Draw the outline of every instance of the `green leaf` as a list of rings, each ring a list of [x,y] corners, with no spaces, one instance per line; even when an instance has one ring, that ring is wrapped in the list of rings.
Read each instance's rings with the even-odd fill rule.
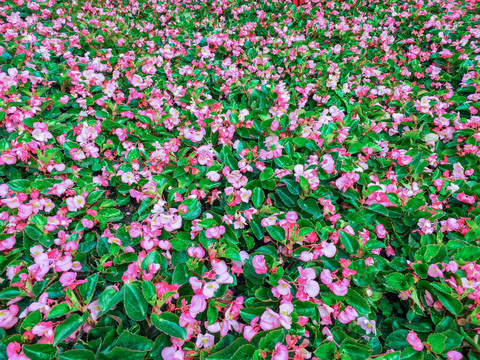
[[[96,116],[102,118],[109,118],[110,116],[108,112],[99,110],[100,111],[96,111]]]
[[[152,251],[146,256],[142,262],[141,267],[142,270],[147,270],[150,265],[153,264],[158,264],[160,265],[162,263],[161,256],[157,251]]]
[[[391,273],[385,276],[388,284],[394,289],[400,291],[405,291],[407,290],[413,285],[414,281],[413,277],[410,273],[407,276],[400,273]]]
[[[274,172],[272,168],[268,168],[268,167],[264,169],[260,175],[260,180],[263,181],[270,179],[273,176]]]
[[[151,281],[143,281],[142,284],[142,292],[146,300],[152,304],[152,301],[155,301],[157,296],[157,294],[155,286]]]
[[[387,336],[385,343],[385,347],[386,346],[395,350],[403,350],[409,345],[406,339],[407,336],[409,332],[409,330],[405,330],[401,329],[403,330],[398,330],[393,332]]]
[[[359,313],[360,314],[365,315],[370,313],[371,311],[370,307],[368,303],[365,299],[363,295],[358,291],[353,289],[349,289],[349,290],[346,297],[346,302],[350,305],[354,307]]]
[[[31,183],[31,181],[24,179],[17,179],[19,180],[14,180],[7,183],[10,189],[11,190],[17,192],[22,192],[26,190],[30,187]]]
[[[125,309],[127,314],[132,320],[137,321],[141,321],[145,320],[147,313],[148,304],[145,299],[140,289],[133,283],[125,284],[124,297],[124,301]]]
[[[275,192],[280,198],[285,206],[291,208],[296,206],[296,197],[291,194],[288,190],[287,188],[281,187],[277,187]]]
[[[99,215],[107,219],[107,222],[115,222],[123,219],[123,213],[118,209],[113,208],[109,208],[107,209],[100,209],[98,213],[99,214],[94,217],[101,222],[103,222],[100,220],[103,220]]]
[[[334,342],[330,341],[326,341],[316,349],[314,353],[320,360],[330,360],[336,358],[337,350],[338,349]]]
[[[143,351],[139,351],[118,347],[114,347],[113,350],[106,354],[102,353],[100,353],[98,359],[101,360],[143,360],[148,352]]]
[[[285,232],[283,228],[279,226],[273,225],[266,227],[269,234],[272,238],[273,239],[281,243],[285,243],[286,239],[285,238]]]
[[[270,332],[263,338],[260,340],[259,344],[259,348],[262,349],[266,349],[270,351],[273,351],[276,344],[280,342],[281,343],[283,343],[285,339],[285,333],[283,328],[279,329],[277,329]]]
[[[356,237],[353,236],[344,231],[339,231],[341,241],[347,252],[351,254],[356,254],[360,247],[359,242]]]
[[[140,153],[139,149],[135,147],[136,148],[134,148],[128,152],[127,159],[127,160],[131,162],[132,161],[137,159],[140,158]]]
[[[66,338],[72,334],[88,319],[89,313],[86,313],[82,316],[76,313],[74,313],[68,317],[65,321],[56,326],[54,334],[53,344],[56,346],[57,345]]]
[[[101,311],[100,315],[102,315],[109,311],[111,309],[121,301],[123,300],[124,296],[124,286],[120,291],[116,291],[113,287],[109,287],[103,291],[99,298],[99,305],[102,311]]]
[[[472,262],[478,260],[480,257],[480,247],[476,246],[467,246],[459,249],[457,251],[454,255],[454,260],[458,262],[458,263],[462,265],[466,263]]]
[[[247,340],[243,338],[238,338],[238,339],[234,341],[234,342],[224,349],[214,353],[207,357],[206,360],[220,360],[231,359],[237,351],[238,350],[243,346],[247,344]]]
[[[55,305],[50,311],[47,317],[47,320],[50,319],[58,317],[63,316],[69,313],[71,310],[70,306],[66,303],[60,303],[62,304]]]
[[[99,273],[95,273],[97,274],[92,275],[87,278],[85,283],[81,284],[77,287],[81,296],[83,299],[85,303],[90,303],[91,300],[94,294],[97,284],[99,276]]]
[[[447,352],[452,350],[460,346],[461,346],[463,340],[463,336],[459,335],[458,332],[452,330],[448,330],[445,332],[441,334],[446,337],[447,341],[446,346],[444,352]],[[437,330],[438,332],[438,327]]]
[[[42,320],[42,316],[39,310],[37,310],[27,315],[29,316],[27,316],[25,319],[22,324],[22,328],[28,330],[32,330],[32,328],[36,325]]]
[[[340,352],[349,355],[352,359],[365,360],[369,358],[373,351],[370,347],[359,343],[350,338],[346,338],[340,345]]]
[[[320,210],[318,206],[317,201],[311,198],[304,199],[300,198],[298,198],[297,202],[301,209],[313,215],[314,219],[316,219],[320,217]]]
[[[453,314],[457,316],[461,315],[463,311],[463,305],[461,302],[450,295],[436,289],[432,289],[432,290],[439,299],[441,303],[445,306],[445,308]]]
[[[93,352],[89,350],[82,350],[78,349],[80,350],[73,350],[67,351],[61,354],[59,354],[59,360],[95,360],[95,356]]]
[[[15,287],[9,287],[4,290],[0,292],[0,299],[12,299],[18,296],[25,296],[25,292],[21,289],[19,287],[13,286]]]
[[[428,344],[430,345],[431,349],[434,353],[438,353],[438,354],[443,352],[446,346],[447,341],[447,337],[445,335],[441,334],[430,334],[428,337]]]
[[[301,316],[314,317],[316,313],[316,310],[317,306],[313,303],[310,301],[304,301],[296,300],[293,302],[294,308],[296,313]]]
[[[168,312],[164,312],[159,315],[157,314],[152,314],[151,319],[152,324],[158,329],[168,335],[180,339],[185,340],[187,336],[187,333],[185,329],[179,325],[179,320],[178,316]]]
[[[49,360],[54,359],[57,355],[57,349],[53,345],[45,344],[35,344],[33,345],[24,345],[23,350],[25,355],[32,360]]]
[[[214,300],[211,300],[209,303],[207,311],[208,326],[214,324],[217,320],[218,314],[218,310]]]
[[[182,285],[188,283],[191,274],[186,264],[184,263],[179,263],[175,268],[173,274],[172,283]]]
[[[396,351],[396,352],[389,353],[379,357],[376,357],[375,360],[400,360],[402,355],[400,351]]]
[[[252,193],[252,199],[253,205],[257,208],[258,208],[263,204],[265,197],[263,190],[257,187],[257,188],[254,189]]]
[[[124,348],[131,349],[129,350],[148,351],[153,348],[153,341],[145,337],[134,334],[124,330],[120,336],[117,341],[115,345]]]
[[[238,349],[231,358],[231,360],[251,360],[257,350],[253,345],[249,344],[245,344],[239,348]]]
[[[94,191],[88,195],[87,200],[88,203],[92,204],[94,203],[101,198],[102,198],[105,192],[104,190],[96,190],[98,191]]]

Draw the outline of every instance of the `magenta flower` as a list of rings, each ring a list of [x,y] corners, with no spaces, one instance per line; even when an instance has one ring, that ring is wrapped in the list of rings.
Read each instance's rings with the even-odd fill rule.
[[[325,154],[327,155],[324,155],[323,159],[320,165],[321,165],[322,169],[329,174],[331,174],[335,172],[335,164],[333,159],[331,155],[329,154]]]
[[[292,318],[290,314],[293,312],[294,308],[292,303],[287,302],[282,304],[281,303],[279,310],[279,317],[278,319],[281,325],[287,330],[291,328],[292,320]]]
[[[283,345],[280,342],[276,344],[272,355],[272,360],[288,360],[288,350],[287,346]]]
[[[370,333],[374,333],[372,334],[376,335],[376,324],[375,320],[369,320],[364,316],[357,318],[357,325],[361,327],[366,333],[368,336]]]
[[[0,328],[5,329],[9,329],[13,327],[18,321],[18,319],[16,316],[19,310],[18,306],[16,305],[10,305],[8,309],[6,309],[0,310]]]
[[[206,237],[209,238],[213,238],[218,239],[224,234],[226,230],[224,226],[222,225],[211,228],[208,228],[205,233]]]
[[[213,346],[214,344],[214,336],[210,334],[204,334],[206,335],[200,334],[198,334],[197,339],[195,345],[196,343],[197,348],[209,348]]]
[[[218,289],[220,285],[216,282],[209,282],[208,284],[207,282],[203,288],[203,294],[206,298],[210,298],[214,296],[214,294]]]
[[[450,350],[452,351],[447,352],[447,359],[450,360],[460,360],[464,357],[463,356],[460,352],[454,350]]]
[[[346,295],[348,291],[349,281],[348,279],[345,279],[341,280],[337,280],[339,281],[333,283],[329,286],[333,293],[338,296],[344,296]]]
[[[443,271],[435,264],[431,264],[428,269],[428,275],[431,277],[442,277],[443,279]]]
[[[266,265],[264,255],[257,255],[253,257],[252,264],[256,273],[258,274],[262,274],[267,273],[268,269]]]
[[[273,294],[282,295],[286,295],[290,293],[291,286],[285,281],[285,280],[281,279],[278,281],[278,285],[272,289]]]
[[[406,338],[407,342],[415,349],[413,350],[419,351],[423,350],[424,346],[422,342],[418,337],[416,333],[412,331],[410,331]]]
[[[260,319],[260,328],[263,330],[268,330],[276,328],[280,326],[281,326],[280,319],[280,315],[275,312],[269,308],[267,308],[265,312],[262,315]]]

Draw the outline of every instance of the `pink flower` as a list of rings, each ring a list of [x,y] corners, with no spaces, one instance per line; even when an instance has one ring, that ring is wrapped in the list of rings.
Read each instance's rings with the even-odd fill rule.
[[[8,250],[12,249],[16,242],[15,236],[11,236],[6,239],[2,241],[0,241],[0,251]]]
[[[224,234],[226,230],[224,226],[222,225],[207,229],[205,233],[206,237],[210,239],[213,238],[218,239]]]
[[[194,295],[191,300],[191,304],[189,308],[190,314],[194,317],[200,313],[201,313],[206,310],[207,306],[206,298],[204,295],[198,294],[199,295]]]
[[[191,286],[193,291],[196,291],[202,288],[202,283],[198,278],[194,277],[190,277],[189,280],[189,282]]]
[[[34,139],[41,142],[44,142],[54,137],[52,135],[48,130],[48,124],[40,122],[35,122],[33,125],[34,129],[31,134]]]
[[[239,189],[243,187],[248,183],[248,178],[241,174],[242,173],[238,170],[234,170],[226,175],[227,180],[234,188]]]
[[[216,182],[220,180],[221,176],[221,175],[214,171],[210,171],[206,173],[206,177],[213,182]]]
[[[75,212],[84,207],[85,203],[85,198],[84,200],[83,196],[76,196],[72,198],[67,198],[66,202],[69,211]]]
[[[196,343],[197,348],[209,348],[213,346],[214,344],[214,336],[210,334],[206,334],[204,335],[202,334],[198,334],[197,338]]]
[[[90,229],[94,227],[94,222],[92,220],[88,219],[82,219],[81,222],[82,225],[86,228]]]
[[[361,327],[364,331],[365,330],[367,335],[371,334],[369,333],[374,333],[375,336],[376,334],[376,322],[373,320],[369,320],[364,316],[363,316],[357,319],[357,325]]]
[[[320,164],[323,170],[324,170],[329,174],[331,174],[335,172],[335,164],[333,159],[331,155],[329,154],[327,154],[323,156],[323,160]]]
[[[98,300],[96,300],[92,302],[87,307],[93,320],[96,321],[98,318],[101,311]]]
[[[22,347],[19,343],[14,341],[8,344],[6,350],[7,356],[9,360],[29,360],[29,358],[24,355],[22,351]]]
[[[183,350],[179,349],[178,350],[176,346],[170,346],[172,347],[167,347],[163,349],[161,354],[163,359],[164,360],[184,360],[185,356],[185,354]],[[119,39],[122,40],[124,39]]]
[[[349,281],[348,279],[343,279],[342,281],[338,281],[334,283],[329,286],[330,289],[335,295],[340,296],[344,296],[346,295],[348,291]]]
[[[243,335],[246,340],[249,341],[257,334],[260,328],[259,324],[258,326],[259,317],[254,317],[256,318],[253,318],[250,324],[250,325],[244,327],[244,330]]]
[[[424,346],[421,340],[420,340],[415,332],[411,331],[407,336],[406,339],[408,343],[412,346],[414,350],[419,351],[423,350]]]
[[[279,306],[279,321],[282,326],[287,330],[291,328],[292,321],[292,317],[289,315],[293,312],[294,308],[292,303],[285,303]]]
[[[33,207],[32,205],[28,205],[20,204],[18,208],[18,216],[20,219],[24,219],[24,220],[29,218],[29,216],[33,214]]]
[[[288,350],[287,346],[283,345],[281,344],[283,343],[278,342],[275,346],[272,356],[272,360],[288,360]]]
[[[42,338],[38,343],[48,344],[49,343],[53,343],[53,322],[49,321],[50,322],[41,322],[34,326],[32,330],[32,334],[42,337]]]
[[[65,105],[67,104],[69,100],[69,96],[67,95],[62,96],[59,100],[59,102]]]
[[[339,321],[344,324],[347,324],[354,320],[358,317],[358,314],[356,310],[351,306],[347,306],[344,310],[339,313],[338,318]]]
[[[5,152],[4,153],[0,155],[0,165],[6,164],[11,165],[15,164],[16,162],[15,152]]]
[[[67,272],[63,274],[62,275],[59,280],[62,285],[63,286],[67,286],[73,283],[76,279],[77,274],[72,272]]]
[[[265,262],[265,258],[264,255],[257,255],[253,257],[252,264],[257,274],[262,274],[267,273],[268,269]]]
[[[441,271],[439,267],[435,264],[431,264],[429,267],[428,271],[428,275],[431,277],[442,277],[443,279],[443,271]]]
[[[1,184],[0,187],[0,197],[6,197],[8,194],[9,188],[7,184]]]
[[[205,255],[205,250],[200,246],[196,247],[189,247],[187,251],[188,255],[199,259],[203,258]]]
[[[448,352],[447,353],[447,359],[450,360],[460,360],[464,357],[463,356],[460,352],[453,350]]]
[[[18,306],[16,305],[10,305],[8,309],[6,309],[0,310],[0,328],[5,329],[9,329],[13,327],[18,321],[18,319],[16,316],[19,310]]]
[[[332,284],[333,280],[333,277],[330,270],[326,269],[323,269],[320,275],[320,278],[323,284],[328,285]]]
[[[320,288],[318,282],[314,280],[308,279],[305,283],[303,290],[307,295],[311,297],[315,297],[319,294],[320,290]]]
[[[267,308],[265,312],[262,315],[260,319],[260,326],[262,330],[270,330],[278,327],[281,325],[280,320],[280,315],[275,312],[269,308]]]
[[[285,295],[290,294],[290,291],[291,287],[285,280],[281,279],[278,282],[278,286],[274,287],[272,290],[275,296],[275,292],[280,295],[284,296]]]
[[[458,264],[454,261],[453,260],[449,262],[445,269],[448,272],[456,273],[458,270]]]
[[[376,227],[376,230],[377,236],[379,239],[383,239],[385,238],[387,233],[385,228],[382,224],[378,224]]]
[[[203,296],[204,294],[206,298],[210,298],[214,296],[214,293],[218,290],[219,286],[220,285],[216,282],[208,282],[210,283],[206,283],[203,289]]]
[[[322,254],[328,258],[330,258],[334,257],[337,251],[336,246],[332,243],[330,243],[326,241],[322,241],[321,243],[322,247],[321,252],[322,250]]]

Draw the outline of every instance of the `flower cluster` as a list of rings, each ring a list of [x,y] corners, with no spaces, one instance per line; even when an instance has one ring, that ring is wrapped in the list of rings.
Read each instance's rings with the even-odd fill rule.
[[[127,0],[1,0],[0,11],[0,359],[60,359],[267,360],[480,359],[480,161],[480,18],[477,1],[450,1],[306,0],[297,8],[291,1]]]

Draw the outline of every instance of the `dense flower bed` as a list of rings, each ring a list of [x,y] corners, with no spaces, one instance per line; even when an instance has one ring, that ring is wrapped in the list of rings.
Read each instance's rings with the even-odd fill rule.
[[[1,0],[0,13],[0,359],[120,360],[125,359],[246,359],[385,359],[480,359],[480,264],[479,150],[480,136],[480,17],[476,1],[308,1],[298,9],[289,1],[217,1],[103,0],[85,1]]]

